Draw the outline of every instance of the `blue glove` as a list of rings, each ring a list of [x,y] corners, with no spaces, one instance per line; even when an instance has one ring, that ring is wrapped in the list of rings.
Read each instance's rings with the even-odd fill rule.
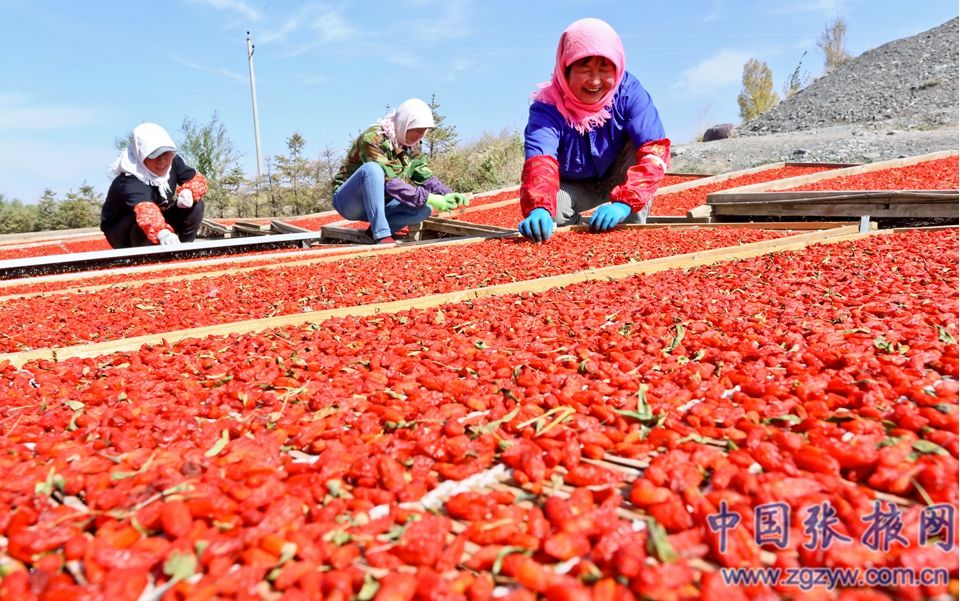
[[[542,208],[536,208],[520,223],[518,228],[520,232],[524,237],[537,241],[545,241],[550,238],[554,230],[555,226],[553,218],[547,210]]]
[[[592,215],[589,222],[589,228],[591,231],[602,232],[612,229],[625,220],[631,212],[631,208],[626,204],[619,202],[610,202],[599,207]]]

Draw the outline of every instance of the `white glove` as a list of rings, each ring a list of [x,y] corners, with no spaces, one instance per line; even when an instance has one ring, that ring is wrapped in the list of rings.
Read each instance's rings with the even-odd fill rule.
[[[177,235],[169,230],[164,229],[160,231],[158,235],[158,240],[160,245],[165,246],[179,246],[181,242]]]
[[[192,207],[194,203],[193,193],[190,189],[184,188],[179,194],[177,198],[177,207],[184,209],[188,209]]]

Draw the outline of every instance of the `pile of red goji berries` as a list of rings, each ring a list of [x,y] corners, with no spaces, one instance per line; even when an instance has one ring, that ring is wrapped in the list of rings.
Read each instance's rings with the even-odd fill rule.
[[[0,246],[0,260],[9,260],[72,253],[88,252],[106,250],[111,249],[105,238],[99,237],[98,238],[69,241],[55,241],[40,243],[27,243],[14,245],[12,244]]]
[[[693,181],[707,177],[706,175],[682,174],[666,174],[660,182],[659,187],[661,188],[691,181]]]
[[[825,171],[835,167],[813,164],[809,166],[792,165],[775,169],[768,169],[757,172],[728,179],[722,182],[693,187],[681,191],[659,194],[654,197],[653,206],[650,214],[658,216],[673,215],[684,215],[694,207],[706,204],[708,194],[727,189]]]
[[[946,158],[922,162],[898,168],[887,169],[854,175],[839,177],[812,183],[789,189],[793,191],[820,190],[957,190],[960,186],[960,169],[958,169],[958,158],[955,156]]]
[[[270,268],[182,281],[170,274],[172,281],[98,290],[90,293],[62,293],[49,296],[24,298],[0,305],[0,319],[5,325],[5,336],[0,339],[0,351],[5,352],[96,342],[207,325],[349,306],[377,303],[475,288],[715,248],[725,247],[789,235],[789,231],[738,229],[711,230],[625,229],[602,235],[579,232],[561,233],[543,247],[522,239],[493,239],[467,245],[431,246],[394,254],[343,259],[330,263],[289,266],[275,264]]]
[[[320,215],[285,219],[284,222],[295,226],[314,231],[319,231],[323,226],[343,220],[343,217],[334,211]]]

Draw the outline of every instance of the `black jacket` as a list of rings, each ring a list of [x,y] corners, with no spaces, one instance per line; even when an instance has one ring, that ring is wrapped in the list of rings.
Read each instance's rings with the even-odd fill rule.
[[[109,189],[101,211],[101,230],[105,232],[109,230],[111,226],[133,212],[133,206],[143,202],[152,202],[158,205],[162,211],[174,206],[176,201],[175,193],[178,186],[191,180],[197,174],[196,170],[186,165],[179,155],[174,157],[169,174],[169,182],[170,192],[167,199],[162,198],[158,187],[145,184],[132,175],[120,174],[113,181]]]

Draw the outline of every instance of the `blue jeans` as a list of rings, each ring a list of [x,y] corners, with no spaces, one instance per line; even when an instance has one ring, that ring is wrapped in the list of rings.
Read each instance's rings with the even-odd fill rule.
[[[417,208],[404,204],[392,198],[386,203],[385,176],[381,166],[373,161],[364,164],[347,179],[334,194],[332,201],[334,208],[343,218],[354,221],[367,221],[370,225],[373,237],[378,240],[389,236],[406,226],[421,222],[431,215],[431,208],[425,205]]]

